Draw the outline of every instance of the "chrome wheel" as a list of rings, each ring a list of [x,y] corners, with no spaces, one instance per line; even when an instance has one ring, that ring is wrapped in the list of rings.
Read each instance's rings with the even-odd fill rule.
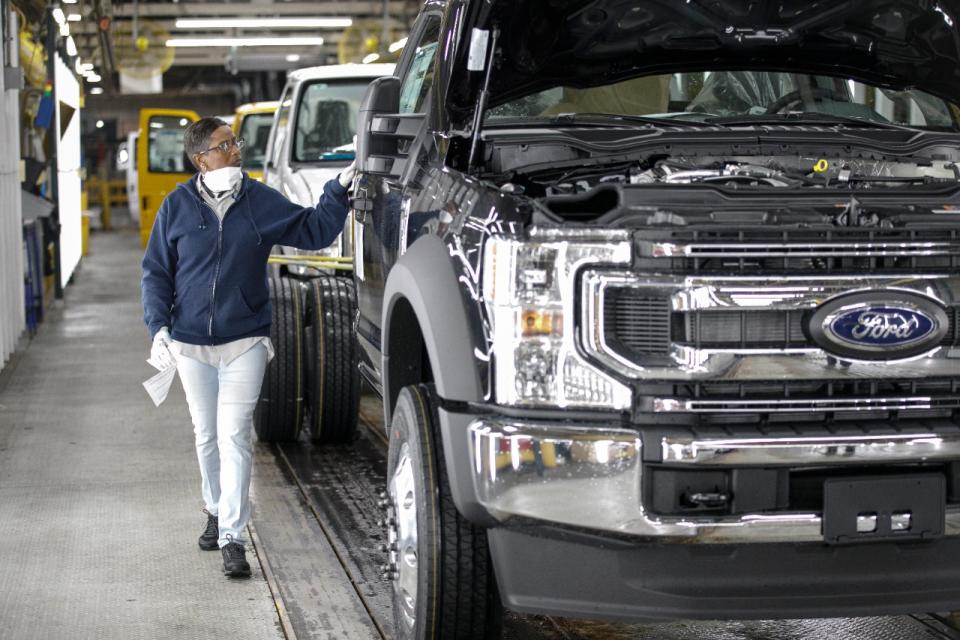
[[[416,490],[414,482],[415,475],[410,456],[409,446],[405,441],[401,447],[397,463],[389,484],[389,501],[392,513],[388,514],[387,526],[390,572],[396,597],[395,601],[408,628],[412,628],[416,621],[416,616],[418,577],[418,544]]]

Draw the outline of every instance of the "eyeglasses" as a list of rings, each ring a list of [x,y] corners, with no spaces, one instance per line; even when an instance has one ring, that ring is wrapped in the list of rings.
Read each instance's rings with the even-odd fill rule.
[[[225,141],[217,145],[197,153],[196,155],[202,155],[215,150],[218,150],[225,154],[230,152],[231,148],[235,146],[239,150],[243,148],[245,144],[244,138],[235,138],[232,140]]]

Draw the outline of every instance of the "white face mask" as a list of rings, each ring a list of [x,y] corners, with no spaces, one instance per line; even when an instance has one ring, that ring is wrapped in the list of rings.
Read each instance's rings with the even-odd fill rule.
[[[232,191],[242,180],[242,171],[240,167],[227,166],[219,169],[206,172],[202,176],[203,183],[212,191],[217,193],[227,191]]]

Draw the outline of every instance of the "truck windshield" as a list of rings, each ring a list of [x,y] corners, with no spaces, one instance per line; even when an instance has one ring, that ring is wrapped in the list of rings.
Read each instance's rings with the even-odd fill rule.
[[[302,92],[296,112],[296,120],[293,149],[293,161],[307,163],[352,160],[355,152],[353,138],[356,133],[356,120],[361,100],[371,79],[340,81],[319,81],[310,83]]]
[[[815,114],[822,119],[832,117],[939,130],[957,131],[960,112],[955,105],[918,90],[896,91],[876,87],[844,78],[764,71],[723,71],[682,73],[639,77],[606,85],[581,89],[559,86],[496,106],[487,112],[488,123],[495,124],[497,119],[549,119],[561,114],[611,114],[627,116],[653,116],[707,122],[712,118],[731,118],[746,122],[794,113]]]
[[[274,117],[274,113],[255,113],[244,116],[238,137],[245,139],[245,145],[242,151],[242,166],[247,169],[259,170],[263,169],[270,131]]]

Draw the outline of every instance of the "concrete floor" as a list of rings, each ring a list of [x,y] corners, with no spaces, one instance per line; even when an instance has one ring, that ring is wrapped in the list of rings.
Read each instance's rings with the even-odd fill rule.
[[[0,370],[0,637],[22,639],[229,638],[233,640],[283,638],[277,608],[255,554],[247,552],[254,572],[251,580],[229,581],[223,576],[220,553],[199,551],[196,540],[205,523],[191,423],[178,381],[165,404],[155,409],[140,383],[154,372],[145,360],[149,353],[149,337],[143,324],[139,290],[141,249],[134,229],[94,235],[91,255],[83,260],[64,301],[52,305],[37,335]]]

